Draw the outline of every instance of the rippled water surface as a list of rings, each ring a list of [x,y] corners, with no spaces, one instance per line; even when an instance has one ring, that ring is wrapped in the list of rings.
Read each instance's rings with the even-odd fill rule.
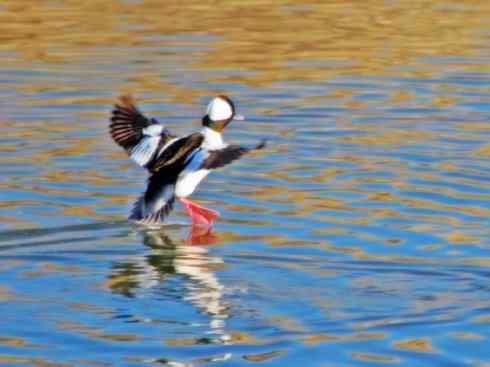
[[[489,366],[490,354],[490,3],[481,1],[194,1],[4,1],[0,5],[0,315],[0,364],[15,366],[273,365],[278,366]],[[159,230],[146,230],[125,220],[131,203],[145,186],[145,174],[107,136],[108,115],[118,94],[133,93],[145,113],[158,119],[180,135],[197,129],[206,103],[218,92],[231,95],[248,121],[232,123],[225,132],[227,140],[249,145],[267,137],[268,148],[210,175],[193,196],[199,202],[221,211],[222,216],[210,233],[192,232],[181,207],[172,214],[169,225]]]

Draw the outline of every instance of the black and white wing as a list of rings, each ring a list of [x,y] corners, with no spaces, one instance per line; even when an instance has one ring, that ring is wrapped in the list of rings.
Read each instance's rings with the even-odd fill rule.
[[[216,169],[224,166],[242,157],[243,155],[255,150],[260,150],[266,146],[266,141],[264,140],[252,148],[243,147],[238,145],[229,145],[224,148],[217,150],[210,150],[208,156],[203,162],[201,168],[204,169]]]
[[[155,159],[160,149],[174,137],[169,134],[168,130],[154,119],[148,119],[138,110],[131,96],[122,96],[112,113],[110,128],[110,132],[111,136],[116,143],[125,149],[129,156],[140,166],[146,166]]]
[[[175,190],[179,176],[188,164],[189,157],[198,149],[204,139],[200,132],[187,136],[171,140],[164,149],[159,150],[158,156],[153,159],[147,167],[151,174],[149,178],[146,190],[135,203],[129,218],[147,224],[157,224],[163,222],[166,216],[170,213],[173,208],[175,197]]]
[[[200,133],[196,133],[183,137],[174,139],[163,149],[161,151],[156,159],[148,167],[150,171],[154,173],[159,172],[175,172],[180,173],[185,167],[188,162],[188,158],[200,147],[204,139],[203,135]]]

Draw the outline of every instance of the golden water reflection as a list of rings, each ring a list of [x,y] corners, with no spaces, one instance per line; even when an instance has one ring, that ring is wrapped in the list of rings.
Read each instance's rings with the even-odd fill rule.
[[[466,0],[457,3],[440,0],[340,2],[336,1],[186,1],[81,1],[49,2],[4,0],[0,6],[0,221],[0,298],[9,332],[2,333],[0,363],[35,365],[155,363],[250,363],[303,364],[309,355],[327,355],[331,364],[395,364],[402,365],[448,363],[462,365],[470,361],[483,365],[484,344],[488,339],[489,306],[486,281],[490,264],[488,232],[490,212],[489,169],[489,3]],[[196,129],[208,98],[215,93],[231,94],[249,121],[227,128],[226,138],[247,145],[266,137],[271,141],[266,149],[208,177],[195,196],[223,213],[212,232],[198,233],[184,229],[154,232],[123,228],[108,232],[107,222],[124,220],[132,200],[145,188],[145,174],[114,146],[107,133],[108,115],[117,94],[130,92],[137,97],[142,110],[180,135]],[[94,358],[64,360],[67,351],[86,351],[93,346]],[[187,222],[178,207],[170,221]],[[116,345],[128,353],[114,362]],[[7,318],[26,318],[29,329]],[[46,348],[46,358],[37,358],[39,348]],[[64,335],[75,344],[59,343]]]
[[[166,55],[173,56],[176,51],[194,43],[180,39],[179,35],[191,35],[205,39],[214,50],[193,51],[196,58],[188,67],[201,70],[231,70],[212,79],[263,85],[288,80],[324,80],[335,76],[349,74],[366,75],[385,74],[429,76],[435,72],[423,57],[473,56],[482,36],[478,31],[486,26],[490,5],[484,2],[463,1],[456,7],[442,0],[428,2],[423,0],[393,3],[376,0],[361,3],[312,1],[253,1],[239,2],[219,1],[206,4],[195,0],[186,2],[185,7],[178,1],[159,2],[150,0],[130,2],[116,1],[72,1],[60,3],[6,0],[0,15],[1,50],[16,53],[8,57],[11,61],[36,62],[40,61],[51,64],[87,62],[87,57],[112,54],[116,62],[117,56],[133,48],[163,46],[163,51],[155,50],[155,54],[164,59]],[[158,84],[152,84],[151,61],[137,60],[146,73],[137,72],[130,75],[142,88],[158,88]],[[489,71],[485,64],[461,64],[455,61],[452,66],[470,70]],[[177,84],[173,92],[180,97],[199,91],[189,90],[180,92]],[[165,85],[167,93],[173,88],[169,85]],[[237,75],[233,70],[241,70]]]

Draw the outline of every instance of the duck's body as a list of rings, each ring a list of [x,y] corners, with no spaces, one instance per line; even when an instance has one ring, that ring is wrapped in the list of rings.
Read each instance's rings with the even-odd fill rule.
[[[110,132],[112,137],[117,144],[123,147],[134,161],[148,170],[150,175],[146,191],[135,203],[129,218],[143,223],[152,224],[162,222],[172,209],[176,198],[180,199],[191,216],[193,224],[209,225],[220,215],[216,212],[200,206],[187,199],[195,190],[200,182],[208,175],[211,170],[221,167],[237,159],[250,150],[236,145],[229,145],[224,142],[221,133],[225,126],[234,119],[240,119],[235,113],[234,105],[229,98],[222,96],[215,98],[208,106],[207,113],[203,119],[203,127],[201,131],[182,137],[176,137],[154,119],[148,119],[137,109],[131,97],[126,96],[120,98],[120,103],[116,105],[111,119]],[[264,143],[257,145],[256,149],[262,148]]]

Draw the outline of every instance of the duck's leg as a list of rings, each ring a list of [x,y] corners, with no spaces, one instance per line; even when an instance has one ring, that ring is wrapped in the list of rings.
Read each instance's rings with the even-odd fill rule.
[[[181,203],[183,204],[192,220],[192,224],[194,225],[210,227],[215,219],[216,219],[220,216],[219,212],[199,205],[189,200],[184,198],[180,198]]]

